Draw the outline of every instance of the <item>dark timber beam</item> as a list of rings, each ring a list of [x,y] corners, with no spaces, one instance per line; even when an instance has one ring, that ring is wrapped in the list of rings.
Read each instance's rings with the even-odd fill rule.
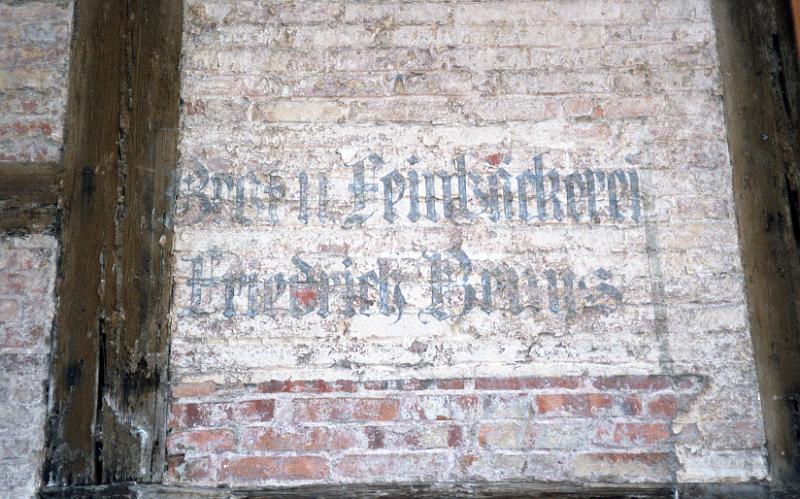
[[[0,166],[0,234],[10,234],[52,231],[55,225],[61,178],[59,165],[55,163],[13,163],[3,162]]]
[[[797,482],[800,477],[800,309],[800,94],[797,49],[794,36],[790,0],[714,0],[714,12],[717,26],[730,150],[733,163],[733,182],[753,341],[766,431],[770,470],[774,478],[786,482]]]
[[[119,499],[303,499],[311,498],[326,499],[376,498],[453,499],[477,499],[486,498],[509,499],[563,499],[600,498],[671,499],[678,497],[697,499],[735,498],[740,499],[795,499],[800,496],[800,489],[782,484],[760,484],[754,483],[722,484],[561,484],[534,482],[511,482],[503,483],[479,482],[474,483],[427,485],[386,484],[382,485],[313,485],[298,487],[280,487],[256,489],[231,489],[226,487],[208,488],[175,487],[154,485],[121,484],[112,486],[45,490],[41,494],[42,498],[96,499],[100,498]]]
[[[62,227],[62,247],[57,286],[59,301],[55,323],[44,483],[57,486],[104,484],[124,481],[159,482],[163,471],[166,414],[168,343],[167,315],[171,289],[172,216],[179,102],[179,68],[183,4],[182,0],[76,0],[65,133]]]

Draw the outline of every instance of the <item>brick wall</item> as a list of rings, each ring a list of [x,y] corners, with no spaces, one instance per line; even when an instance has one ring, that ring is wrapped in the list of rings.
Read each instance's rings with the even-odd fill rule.
[[[57,242],[51,234],[25,237],[0,237],[0,398],[4,401],[0,405],[0,498],[33,497],[39,483],[43,448],[51,329],[54,311],[54,282],[56,270]],[[67,82],[68,55],[72,10],[71,1],[0,3],[0,169],[6,161],[60,161]]]
[[[709,0],[604,0],[341,2],[189,0],[186,5],[176,250],[168,482],[235,485],[355,482],[539,479],[593,481],[743,481],[765,478],[764,439],[737,241],[715,37]]]
[[[67,90],[66,79],[68,59],[71,16],[71,1],[25,2],[16,4],[0,3],[0,97],[0,161],[60,161],[63,136],[63,120]]]
[[[182,400],[172,406],[170,424],[177,430],[168,440],[172,478],[206,484],[303,480],[360,481],[428,480],[433,481],[525,479],[549,481],[673,481],[677,461],[673,452],[675,444],[696,439],[694,426],[673,434],[672,427],[678,413],[687,409],[704,386],[703,378],[687,376],[649,376],[601,377],[531,377],[434,380],[338,381],[272,381],[239,388],[219,387],[209,383],[176,386],[173,394]]]
[[[48,236],[34,236],[26,238],[0,238],[0,397],[3,401],[0,405],[0,497],[11,498],[32,497],[40,478],[40,468],[43,456],[50,341],[50,333],[54,311],[54,289],[56,250],[55,238]]]

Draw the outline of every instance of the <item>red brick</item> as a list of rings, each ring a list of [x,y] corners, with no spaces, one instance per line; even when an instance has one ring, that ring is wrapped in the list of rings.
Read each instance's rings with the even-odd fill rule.
[[[670,431],[668,426],[662,423],[619,423],[613,426],[613,433],[609,433],[606,428],[599,429],[597,433],[597,442],[601,444],[617,447],[635,448],[659,446],[668,443],[670,438]]]
[[[49,291],[41,286],[36,286],[36,281],[31,279],[30,277],[24,273],[0,273],[0,287],[4,292],[4,294],[13,295],[30,295],[42,293]]]
[[[516,393],[511,393],[489,394],[482,395],[482,410],[481,417],[485,419],[529,419],[533,414],[533,410],[530,397],[527,392],[520,392]]]
[[[201,426],[222,426],[232,422],[270,421],[274,414],[274,400],[256,400],[234,403],[199,403],[175,404],[171,407],[170,428],[189,428]]]
[[[389,380],[364,382],[363,386],[365,390],[405,390],[410,391],[435,389],[444,390],[459,390],[464,389],[465,385],[464,380],[458,379],[446,379],[442,380],[430,379],[423,380],[415,379],[407,380]]]
[[[673,440],[675,443],[686,444],[693,444],[702,440],[702,433],[696,423],[692,423],[681,426],[679,433],[673,435]]]
[[[611,409],[613,406],[613,398],[607,395],[597,394],[545,394],[536,396],[536,403],[539,414],[546,415],[564,415],[590,417],[603,410]]]
[[[355,392],[357,389],[357,383],[347,380],[339,380],[332,382],[327,382],[323,380],[301,381],[283,380],[271,380],[258,385],[258,391],[262,393],[319,393],[342,392]]]
[[[411,379],[398,382],[399,389],[406,390],[427,390],[431,389],[452,390],[459,390],[464,388],[464,381],[456,379],[450,380],[425,380]]]
[[[18,315],[19,307],[18,303],[16,299],[0,299],[0,323],[4,322],[8,322],[15,321]]]
[[[403,417],[409,419],[415,419],[432,421],[463,420],[473,419],[477,415],[478,401],[478,397],[473,395],[430,395],[426,396],[419,396],[405,402],[403,413]]]
[[[678,412],[678,399],[675,395],[669,394],[663,394],[665,395],[660,395],[648,401],[647,406],[647,411],[650,416],[669,418],[674,418]]]
[[[582,456],[591,457],[593,461],[612,463],[639,463],[652,465],[670,462],[673,458],[672,454],[663,452],[654,452],[652,453],[601,453],[583,454]]]
[[[341,477],[383,481],[397,481],[432,480],[446,476],[449,465],[446,455],[439,453],[395,453],[391,454],[379,454],[349,455],[342,458],[335,467],[335,473]]]
[[[463,440],[463,429],[458,426],[451,426],[448,431],[448,443],[447,441],[449,447],[461,447]]]
[[[764,429],[760,421],[746,420],[724,420],[720,421],[709,421],[704,424],[704,434],[709,445],[709,447],[715,450],[746,449],[758,449],[763,446],[764,438]],[[687,425],[682,428],[681,437],[686,442],[689,431],[686,428],[691,425]],[[699,437],[695,437],[695,442],[699,440]]]
[[[168,456],[167,463],[167,475],[164,481],[181,482],[179,481],[194,482],[210,481],[211,477],[211,462],[209,457],[204,457],[186,460],[183,455]]]
[[[591,97],[579,97],[577,98],[566,99],[564,102],[564,109],[568,117],[579,118],[591,117],[598,118],[602,118],[604,113],[602,108],[597,105]]]
[[[651,483],[674,480],[674,473],[675,459],[673,454],[664,452],[635,453],[598,453],[578,454],[573,461],[574,477],[580,480],[621,482],[630,481],[646,481]]]
[[[622,412],[627,415],[635,416],[641,414],[642,410],[642,403],[640,399],[637,395],[630,395],[624,397],[621,401]]]
[[[460,446],[463,440],[463,429],[459,426],[436,423],[414,424],[403,423],[395,425],[383,425],[379,427],[368,427],[364,429],[365,433],[369,440],[369,449],[397,449],[418,450],[445,449]]]
[[[254,400],[231,404],[228,413],[230,419],[237,422],[243,422],[266,421],[272,420],[274,413],[274,400]]]
[[[500,422],[489,424],[481,424],[478,429],[478,442],[481,447],[495,449],[516,449],[520,448],[522,440],[523,425],[518,423]]]
[[[25,353],[11,352],[0,350],[0,372],[7,376],[18,375],[25,376],[29,376],[34,374],[38,375],[46,364],[46,359],[45,354],[39,353]]]
[[[385,434],[383,430],[379,427],[367,427],[363,430],[368,439],[368,449],[379,449],[384,447]]]
[[[695,392],[701,390],[705,382],[705,378],[701,376],[691,375],[677,377],[675,385],[677,390]]]
[[[673,381],[670,377],[657,375],[632,375],[630,376],[622,376],[604,377],[596,378],[593,382],[593,386],[598,389],[603,390],[663,390],[671,387]]]
[[[41,327],[37,326],[29,329],[19,324],[6,326],[0,324],[0,347],[6,347],[17,348],[34,346],[42,343],[45,336],[45,330]]]
[[[390,399],[364,399],[346,398],[330,399],[321,398],[317,399],[298,399],[293,401],[294,421],[387,421],[396,419],[399,414],[399,401]]]
[[[582,378],[578,377],[513,377],[509,378],[479,378],[475,380],[475,390],[530,390],[554,388],[560,388],[567,389],[580,387],[582,383]]]
[[[453,379],[451,380],[441,380],[437,382],[436,388],[446,390],[453,390],[464,389],[465,385],[465,380]]]
[[[167,450],[169,454],[176,454],[188,452],[205,452],[209,453],[227,451],[233,450],[235,445],[235,439],[232,431],[225,429],[217,429],[215,430],[206,430],[190,431],[171,434],[167,440]]]
[[[35,442],[30,437],[12,437],[5,435],[0,440],[0,460],[12,456],[17,456],[35,452],[34,447]]]
[[[659,115],[665,104],[663,97],[655,97],[649,96],[647,97],[635,97],[615,99],[605,103],[604,110],[605,117],[612,119],[638,118],[654,116]]]
[[[187,114],[189,115],[204,114],[206,110],[206,103],[201,99],[194,100],[186,100],[184,103],[184,108]]]
[[[212,381],[205,381],[207,382],[195,383],[184,383],[176,385],[172,389],[172,397],[178,398],[183,397],[198,397],[211,395],[216,391],[217,385]]]
[[[396,381],[367,381],[362,384],[365,390],[380,390],[395,389]]]
[[[586,420],[582,419],[559,419],[528,423],[522,435],[522,449],[574,450],[586,447],[590,444],[598,423],[597,419]]]
[[[12,20],[16,23],[20,23],[24,21],[30,21],[38,24],[49,23],[65,23],[69,18],[69,8],[64,4],[60,4],[44,2],[31,2],[23,7],[11,3],[5,4],[0,4],[0,19],[5,20]]]
[[[316,480],[328,478],[329,470],[327,461],[323,458],[315,456],[294,456],[292,457],[241,457],[225,459],[221,463],[220,476],[221,480],[229,483],[266,480]]]
[[[281,428],[274,428],[250,427],[242,430],[241,439],[242,450],[290,451],[303,452],[333,450],[352,448],[360,445],[360,439],[354,430],[338,428],[334,429],[322,427],[297,427],[289,429]]]

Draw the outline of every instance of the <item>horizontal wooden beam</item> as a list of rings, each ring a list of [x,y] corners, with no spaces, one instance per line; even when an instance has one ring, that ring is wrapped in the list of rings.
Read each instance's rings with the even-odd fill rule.
[[[61,187],[61,170],[59,164],[50,162],[40,163],[2,162],[0,166],[0,234],[44,232],[55,228],[57,209]]]
[[[57,204],[59,196],[61,178],[59,165],[55,163],[25,163],[14,162],[10,163],[0,163],[0,202],[6,203],[6,206],[23,207],[29,205],[40,205]]]
[[[357,498],[402,498],[429,499],[446,497],[453,499],[507,498],[565,499],[594,498],[636,498],[640,499],[685,497],[700,498],[734,497],[742,499],[786,499],[800,497],[800,487],[785,485],[757,483],[725,484],[718,483],[696,484],[601,484],[591,485],[527,482],[480,483],[425,485],[407,485],[397,484],[369,485],[353,484],[332,486],[318,485],[286,488],[234,489],[219,487],[202,488],[165,486],[161,485],[121,484],[103,487],[85,487],[51,488],[40,491],[41,498],[87,499],[91,498],[138,499],[244,499],[296,499],[312,497],[334,499]]]

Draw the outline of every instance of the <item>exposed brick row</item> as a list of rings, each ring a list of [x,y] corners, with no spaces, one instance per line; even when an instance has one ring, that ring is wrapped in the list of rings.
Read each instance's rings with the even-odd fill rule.
[[[246,483],[390,478],[395,468],[419,480],[452,476],[482,477],[480,469],[496,452],[585,452],[564,470],[590,469],[605,461],[616,463],[636,462],[645,470],[668,463],[673,447],[672,420],[702,389],[705,382],[698,376],[584,376],[371,381],[275,380],[251,386],[226,387],[207,382],[175,386],[173,396],[183,397],[172,404],[168,445],[171,465],[170,480]],[[244,393],[263,398],[242,401]]]
[[[484,377],[468,379],[400,379],[373,381],[337,380],[333,381],[321,380],[272,380],[253,385],[222,385],[209,381],[194,383],[184,383],[172,386],[173,397],[178,398],[211,396],[217,393],[222,396],[234,390],[241,390],[252,393],[274,394],[289,393],[349,393],[371,391],[471,390],[482,391],[524,391],[541,390],[554,391],[574,390],[578,391],[611,390],[657,391],[669,389],[687,391],[696,391],[703,383],[703,379],[696,375],[665,376],[661,375],[625,375],[623,376],[599,376],[595,377],[575,376]]]

